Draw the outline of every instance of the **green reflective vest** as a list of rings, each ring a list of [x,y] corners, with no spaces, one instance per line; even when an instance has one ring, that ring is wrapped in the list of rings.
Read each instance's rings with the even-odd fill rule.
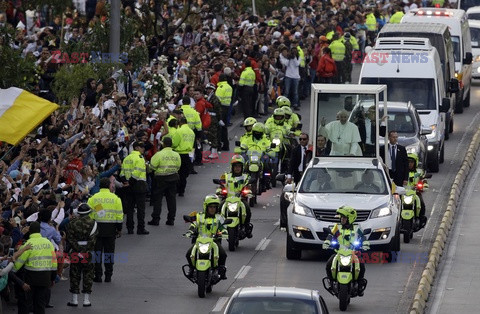
[[[368,31],[376,31],[377,29],[377,22],[375,17],[373,13],[369,13],[366,18],[366,23],[365,23],[367,27]]]
[[[445,0],[433,0],[432,3],[432,4],[434,7],[438,4],[441,9],[444,5]]]
[[[200,117],[198,112],[188,104],[181,106],[181,109],[187,121],[188,126],[193,130],[198,130],[198,131],[202,130],[202,125]]]
[[[171,147],[165,147],[160,151],[155,154],[151,159],[151,167],[155,170],[155,175],[164,176],[171,175],[177,173],[180,168],[181,164],[181,160],[180,156],[177,152],[173,151]]]
[[[239,81],[239,86],[248,86],[253,87],[255,83],[256,77],[254,70],[250,67],[246,67],[242,72]]]
[[[299,55],[300,63],[300,67],[305,67],[305,59],[304,52],[300,46],[297,46],[297,50]]]
[[[225,179],[226,185],[228,192],[228,196],[231,196],[238,192],[241,192],[242,188],[248,183],[249,179],[250,178],[248,174],[243,174],[240,176],[235,176],[231,173],[227,173],[229,174],[225,174]]]
[[[122,169],[120,175],[124,177],[128,180],[131,178],[141,181],[146,181],[146,168],[145,161],[143,157],[139,151],[132,151],[123,161],[122,165]]]
[[[195,141],[195,134],[190,128],[187,124],[183,124],[175,133],[180,137],[180,143],[175,150],[178,154],[189,154],[193,149]]]
[[[123,211],[122,202],[119,197],[106,188],[101,188],[99,192],[89,198],[87,204],[93,209],[89,216],[93,219],[99,223],[123,223]]]
[[[40,233],[34,233],[30,235],[29,240],[25,244],[25,245],[29,244],[33,247],[31,249],[24,252],[16,261],[14,265],[14,268],[17,272],[23,265],[26,270],[33,271],[57,271],[57,259],[54,246],[47,238],[42,237]]]
[[[331,41],[335,32],[333,30],[331,31],[326,34],[326,38],[330,41]]]
[[[402,18],[403,18],[404,14],[405,13],[401,11],[397,11],[399,12],[394,13],[391,17],[389,21],[389,23],[397,24],[400,23]]]
[[[227,81],[221,81],[223,82],[218,82],[216,92],[215,90],[215,95],[217,96],[220,101],[222,106],[230,106],[233,90],[231,86],[229,85]]]
[[[359,50],[359,46],[358,41],[356,38],[357,37],[351,36],[349,41],[350,41],[351,46],[352,44],[352,49],[355,50]],[[344,35],[341,39],[342,43],[345,43],[345,38]]]
[[[329,46],[330,50],[331,48],[332,58],[336,61],[343,61],[345,57],[346,48],[344,44],[339,40],[334,40]]]

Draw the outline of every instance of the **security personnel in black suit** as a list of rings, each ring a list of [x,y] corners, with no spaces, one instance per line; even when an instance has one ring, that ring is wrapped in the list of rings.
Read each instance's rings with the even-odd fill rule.
[[[398,139],[398,135],[396,131],[389,131],[388,136],[389,141],[387,149],[388,149],[387,156],[386,158],[390,158],[390,163],[386,162],[387,165],[389,165],[389,172],[390,176],[394,182],[398,186],[402,186],[407,184],[409,174],[408,167],[408,158],[406,150],[404,146],[397,144]],[[385,146],[380,147],[380,153],[383,159],[385,155]]]
[[[301,133],[300,138],[299,136],[300,145],[299,145],[292,149],[290,160],[289,168],[287,172],[287,183],[291,183],[292,177],[295,184],[299,182],[306,167],[312,156],[312,152],[308,148],[308,144],[309,136],[305,133]]]

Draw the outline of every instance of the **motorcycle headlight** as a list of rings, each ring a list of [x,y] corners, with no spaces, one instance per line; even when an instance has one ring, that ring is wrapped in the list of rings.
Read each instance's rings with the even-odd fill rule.
[[[340,256],[340,262],[342,266],[346,266],[350,265],[351,261],[351,256]]]
[[[253,162],[257,162],[259,159],[259,157],[257,156],[251,156],[250,160]]]
[[[206,243],[207,244],[199,244],[199,249],[200,253],[204,254],[208,252],[210,244]]]
[[[375,218],[388,216],[392,214],[391,208],[387,206],[386,207],[382,207],[375,209],[372,213],[372,217],[370,218]]]
[[[418,155],[419,153],[419,146],[416,144],[412,144],[414,145],[410,145],[406,147],[407,153],[408,154],[414,154]]]
[[[412,204],[413,200],[413,196],[409,195],[411,196],[405,196],[404,199],[404,203],[408,205]]]
[[[280,145],[281,142],[280,139],[276,138],[272,140],[272,143],[276,144],[277,146]]]
[[[237,210],[238,206],[238,203],[229,203],[228,206],[228,210],[232,212],[238,211]]]
[[[313,216],[311,209],[303,205],[295,204],[293,207],[293,213],[304,216],[314,217]]]
[[[355,242],[354,240],[353,246],[357,249],[361,246],[361,242],[357,240]]]

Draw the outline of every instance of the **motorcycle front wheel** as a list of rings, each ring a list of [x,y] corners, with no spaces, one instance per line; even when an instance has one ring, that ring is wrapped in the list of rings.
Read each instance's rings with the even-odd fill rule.
[[[238,237],[238,226],[234,228],[227,228],[228,232],[228,243],[229,251],[235,251],[237,239]]]
[[[347,307],[349,303],[350,294],[349,293],[349,286],[345,284],[339,284],[339,292],[338,296],[339,300],[339,307],[341,311],[346,311]]]
[[[402,224],[403,224],[404,233],[403,235],[404,243],[409,243],[413,233],[412,228],[413,221],[411,220],[403,220]]]
[[[207,272],[205,271],[198,271],[197,274],[198,295],[200,298],[204,298],[205,297],[206,289],[206,284]]]

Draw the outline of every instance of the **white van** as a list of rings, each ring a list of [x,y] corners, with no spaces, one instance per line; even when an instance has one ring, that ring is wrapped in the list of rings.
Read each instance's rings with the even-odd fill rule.
[[[457,9],[463,10],[466,11],[470,8],[477,6],[480,6],[480,0],[458,0],[457,3]]]
[[[466,12],[468,21],[469,20],[480,20],[480,6],[470,7]]]
[[[420,9],[412,9],[403,17],[401,23],[439,23],[447,25],[449,27],[454,48],[455,69],[457,77],[460,83],[460,95],[462,95],[460,99],[464,107],[470,106],[470,97],[472,64],[472,52],[469,25],[465,11],[454,9],[432,8],[422,8]]]
[[[469,24],[471,37],[471,41],[473,58],[472,73],[472,78],[480,78],[480,20],[469,20]]]
[[[451,99],[447,98],[441,62],[437,50],[432,46],[428,38],[408,38],[404,37],[394,38],[377,38],[375,48],[369,51],[362,66],[359,80],[359,84],[387,84],[387,101],[411,102],[416,107],[423,126],[432,128],[432,133],[428,135],[428,167],[431,172],[439,172],[439,164],[443,162],[444,156],[444,145],[446,125],[446,118],[445,114],[451,106]],[[449,86],[454,90],[455,86]]]

